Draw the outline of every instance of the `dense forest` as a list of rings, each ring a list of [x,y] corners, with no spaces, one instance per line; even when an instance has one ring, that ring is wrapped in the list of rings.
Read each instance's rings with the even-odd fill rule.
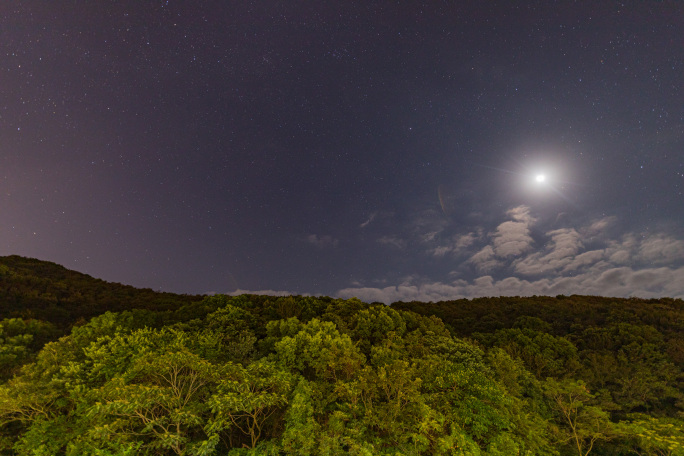
[[[646,300],[576,296],[489,298],[432,303],[400,302],[389,305],[325,297],[196,296],[161,293],[101,281],[48,262],[13,256],[0,258],[0,455],[503,455],[667,455],[684,456],[684,300]]]

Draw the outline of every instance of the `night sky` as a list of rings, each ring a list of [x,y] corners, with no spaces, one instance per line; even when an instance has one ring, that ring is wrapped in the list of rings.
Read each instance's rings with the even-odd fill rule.
[[[319,294],[370,301],[435,300],[478,296],[571,294],[684,298],[684,6],[683,2],[539,1],[406,2],[234,1],[24,1],[3,2],[0,9],[0,255],[15,254],[52,261],[104,280],[179,293],[244,292]]]

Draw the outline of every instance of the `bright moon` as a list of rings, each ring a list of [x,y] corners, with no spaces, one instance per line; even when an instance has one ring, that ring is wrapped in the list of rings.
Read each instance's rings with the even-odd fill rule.
[[[546,178],[547,177],[543,174],[538,174],[535,179],[537,183],[541,183],[545,182]]]

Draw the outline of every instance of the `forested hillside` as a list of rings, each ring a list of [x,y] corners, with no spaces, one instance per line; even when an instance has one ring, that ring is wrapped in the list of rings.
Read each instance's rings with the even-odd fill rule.
[[[54,263],[13,255],[0,258],[0,319],[16,317],[49,321],[61,328],[66,329],[79,320],[90,318],[108,311],[118,311],[136,308],[155,310],[175,309],[190,302],[201,300],[203,296],[194,296],[155,292],[150,289],[138,289],[131,286],[107,282],[63,267]]]
[[[684,303],[680,300],[624,300],[580,296],[482,299],[435,303],[396,303],[390,306],[324,297],[215,296],[197,297],[162,294],[99,281],[48,263],[16,257],[0,258],[0,305],[4,319],[0,323],[0,454],[9,455],[491,455],[684,455]]]

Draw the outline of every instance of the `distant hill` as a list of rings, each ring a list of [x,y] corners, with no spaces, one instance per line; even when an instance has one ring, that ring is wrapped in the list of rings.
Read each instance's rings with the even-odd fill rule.
[[[131,286],[108,282],[66,268],[51,262],[14,255],[0,257],[0,319],[9,318],[29,318],[47,321],[66,329],[78,321],[87,320],[108,311],[117,312],[130,309],[173,310],[191,302],[200,301],[202,296],[184,295],[156,292],[150,289],[139,289]]]
[[[451,326],[455,333],[462,337],[471,335],[478,332],[484,333],[517,326],[521,317],[531,317],[540,319],[549,324],[548,331],[558,335],[565,335],[581,331],[590,326],[607,326],[619,322],[653,326],[668,337],[682,337],[684,333],[684,300],[668,298],[653,299],[631,298],[620,298],[574,295],[569,296],[559,295],[555,297],[545,296],[517,297],[488,297],[435,302],[395,302],[391,306],[396,309],[408,310],[424,315],[435,315]]]
[[[538,331],[569,339],[580,348],[599,348],[616,352],[633,342],[655,344],[661,353],[665,353],[680,369],[684,368],[684,300],[668,298],[653,299],[604,297],[575,295],[569,296],[559,295],[555,297],[543,296],[521,297],[489,297],[436,302],[394,302],[391,307],[398,310],[407,310],[426,316],[436,316],[449,326],[456,337],[473,337],[487,344],[485,334],[501,333],[513,329]],[[684,387],[684,377],[680,387]],[[586,344],[590,338],[592,343]]]

